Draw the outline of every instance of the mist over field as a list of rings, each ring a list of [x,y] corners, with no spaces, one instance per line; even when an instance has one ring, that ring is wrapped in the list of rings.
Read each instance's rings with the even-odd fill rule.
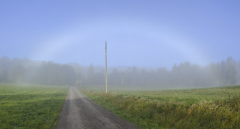
[[[18,2],[13,3],[6,1],[0,1],[0,41],[1,45],[0,50],[0,83],[30,84],[53,85],[73,85],[86,87],[93,86],[97,86],[104,89],[105,81],[105,56],[104,42],[107,41],[107,50],[108,80],[109,88],[111,87],[140,89],[198,87],[206,87],[232,85],[240,84],[239,77],[240,66],[239,47],[240,35],[239,37],[240,24],[238,1],[231,2],[223,1],[211,1],[207,2],[203,1],[160,1],[154,0],[150,2],[145,1],[96,1],[92,2],[86,1],[75,1],[69,2],[61,1]]]
[[[213,63],[203,66],[196,64],[192,64],[188,62],[184,62],[179,64],[174,64],[171,70],[167,70],[167,69],[163,67],[155,68],[141,68],[133,66],[125,67],[112,67],[108,68],[108,84],[110,88],[113,87],[121,89],[133,89],[137,90],[144,89],[179,88],[192,88],[222,86],[232,85],[236,85],[240,84],[240,61],[236,61],[231,57],[229,57],[225,60],[220,61],[222,62]],[[92,63],[88,66],[83,66],[80,64],[75,63],[69,64],[64,64],[54,63],[54,61],[37,61],[31,60],[27,58],[22,59],[16,58],[10,59],[7,57],[0,57],[0,83],[34,84],[47,85],[70,86],[74,86],[95,87],[104,88],[105,82],[105,68],[102,66],[94,66]]]
[[[0,129],[67,129],[74,128],[89,129],[93,128],[106,129],[157,129],[161,128],[188,129],[236,129],[240,127],[240,58],[239,54],[240,42],[240,19],[239,15],[240,9],[240,1],[201,0],[148,0],[93,0],[89,1],[77,0],[72,1],[60,0],[10,0],[0,0]]]

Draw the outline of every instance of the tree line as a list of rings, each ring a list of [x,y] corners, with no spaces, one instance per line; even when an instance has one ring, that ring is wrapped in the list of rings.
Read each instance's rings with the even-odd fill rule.
[[[6,57],[2,57],[1,59],[0,57],[0,82],[5,83],[29,83],[33,84],[50,85],[75,85],[76,75],[75,71],[72,66],[64,64],[63,65],[55,63],[51,61],[50,62],[42,61],[34,61],[27,58],[22,59],[14,58],[11,61],[10,59]]]
[[[175,64],[172,68],[172,70],[168,70],[165,68],[147,69],[149,68],[127,67],[121,68],[117,67],[111,68],[108,77],[108,85],[125,86],[168,86],[202,86],[206,87],[210,86],[214,86],[235,85],[240,84],[240,61],[236,62],[232,57],[228,57],[227,59],[217,63],[212,63],[206,66],[201,66],[196,64],[192,64],[188,62],[180,63],[179,65]],[[48,85],[105,85],[105,68],[100,66],[94,66],[91,63],[90,66],[83,66],[79,64],[59,64],[52,61],[47,62],[45,61],[34,61],[27,58],[21,59],[16,58],[10,59],[6,57],[2,57],[0,60],[0,83],[26,83]]]

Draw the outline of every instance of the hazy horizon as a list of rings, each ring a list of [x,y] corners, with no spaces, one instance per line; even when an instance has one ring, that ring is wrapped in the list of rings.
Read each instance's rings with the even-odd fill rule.
[[[146,68],[133,66],[125,67],[108,67],[108,84],[112,86],[116,86],[132,88],[170,88],[177,87],[181,88],[188,87],[207,87],[233,85],[240,85],[240,60],[238,61],[229,56],[227,59],[220,62],[208,64],[207,66],[203,66],[196,64],[192,64],[189,62],[183,62],[178,65],[174,65],[171,70],[169,70],[163,67],[153,68]],[[100,85],[105,85],[105,67],[99,66],[95,66],[91,63],[90,66],[84,66],[80,64],[59,64],[52,61],[48,62],[42,60],[41,62],[32,60],[26,58],[22,59],[16,58],[12,59],[12,60],[6,57],[0,57],[0,83],[16,83],[20,84],[29,83],[33,84],[54,85],[69,85],[73,86]]]
[[[130,67],[137,67],[137,68],[149,70],[161,68],[165,68],[167,70],[171,71],[174,66],[174,65],[178,66],[183,63],[188,62],[192,65],[197,65],[203,67],[205,67],[211,64],[212,63],[216,63],[214,64],[221,63],[223,61],[227,60],[226,59],[222,59],[222,60],[215,62],[213,62],[213,61],[207,64],[203,65],[195,63],[191,63],[190,61],[186,61],[172,64],[173,65],[168,67],[162,66],[163,67],[159,66],[153,67],[152,66],[148,67],[143,67],[135,65],[120,65],[112,66],[108,66],[108,70],[110,68],[109,72],[112,69],[117,68],[125,70]],[[46,62],[52,62],[63,65],[65,64],[68,65],[72,65],[76,64],[81,66],[84,67],[90,67],[88,66],[93,65],[94,67],[101,68],[105,69],[105,64],[101,65],[97,65],[93,63],[85,64],[87,65],[82,65],[81,62],[69,62],[63,63],[57,62],[53,60],[37,60],[31,59],[27,57],[21,58],[16,57],[10,58],[7,56],[4,56],[0,57],[1,58],[6,57],[11,60],[16,59],[26,59],[34,61],[37,63]],[[234,60],[236,61],[236,63],[240,62],[240,59],[239,61],[234,58],[235,57],[229,56],[230,57]]]

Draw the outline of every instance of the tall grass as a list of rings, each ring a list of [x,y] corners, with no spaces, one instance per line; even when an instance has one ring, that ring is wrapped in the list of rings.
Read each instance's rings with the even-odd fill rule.
[[[183,90],[179,90],[180,94],[185,91],[185,94],[192,94],[192,92],[198,92],[203,97],[197,96],[193,95],[191,96],[185,95],[193,99],[185,98],[185,101],[183,96],[178,96],[182,99],[180,99],[175,96],[170,97],[166,95],[161,97],[161,99],[155,95],[155,99],[152,95],[147,96],[145,92],[145,96],[140,93],[142,92],[108,93],[85,90],[82,90],[82,92],[93,100],[102,105],[117,115],[127,120],[136,124],[141,128],[169,128],[184,129],[182,128],[191,129],[196,128],[223,129],[232,128],[236,129],[240,127],[240,98],[239,94],[235,94],[240,92],[240,86],[233,87],[215,88],[205,89]],[[213,92],[217,91],[215,97],[217,98],[212,98],[215,96],[206,96],[210,93],[214,93]],[[163,91],[166,93],[171,94],[178,91],[173,90],[171,91]],[[162,91],[158,91],[161,93]],[[148,92],[149,94],[152,92]]]
[[[68,87],[45,86],[29,85],[22,85],[4,84],[0,84],[0,129],[15,129],[13,128],[20,129],[49,129],[54,128],[57,124],[62,108],[68,89]]]

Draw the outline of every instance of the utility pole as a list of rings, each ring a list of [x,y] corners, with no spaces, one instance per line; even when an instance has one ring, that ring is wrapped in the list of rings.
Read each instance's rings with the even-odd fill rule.
[[[105,40],[105,63],[106,77],[106,94],[107,92],[107,42]]]

